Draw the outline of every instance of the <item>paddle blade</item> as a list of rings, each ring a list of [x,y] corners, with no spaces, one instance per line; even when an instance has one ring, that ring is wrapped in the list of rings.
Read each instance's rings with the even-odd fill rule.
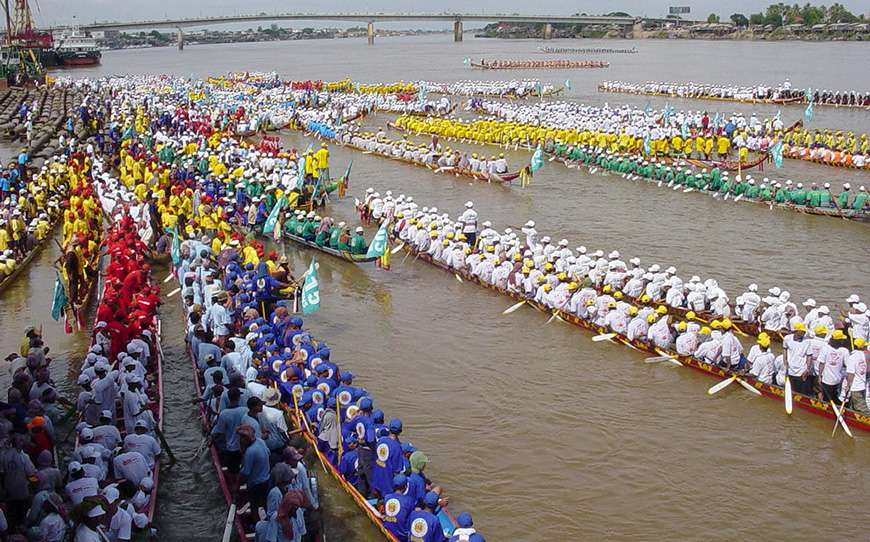
[[[761,396],[762,394],[758,389],[751,385],[743,379],[737,378],[737,382],[743,387],[754,394]]]
[[[510,314],[517,310],[521,307],[526,303],[526,299],[513,305],[501,313],[504,315]]]
[[[462,283],[464,282],[462,278],[457,274],[454,274],[455,277],[458,282]]]
[[[789,415],[791,415],[793,410],[793,404],[792,389],[791,385],[790,380],[787,374],[786,375],[784,389],[785,412]]]
[[[713,395],[724,389],[734,382],[737,376],[732,376],[713,386],[708,389],[708,395]]]
[[[168,282],[173,278],[173,274],[171,272],[163,281],[163,283],[167,283]]]
[[[401,243],[399,244],[391,250],[391,254],[396,254],[404,248],[404,243]]]
[[[601,334],[596,336],[592,338],[592,341],[596,342],[607,341],[605,340],[610,340],[616,336],[616,333],[607,333],[605,334]]]
[[[545,323],[546,326],[548,324],[556,318],[558,317],[558,316],[557,312],[554,311],[552,315]]]
[[[167,293],[167,297],[171,297],[180,292],[180,287],[175,289],[168,294]]]
[[[834,436],[838,424],[840,425],[850,438],[854,438],[851,431],[845,421],[842,415],[843,410],[846,408],[844,404],[842,409],[838,408],[836,404],[832,400],[828,400],[836,416],[837,422],[834,426],[834,430],[831,435]]]

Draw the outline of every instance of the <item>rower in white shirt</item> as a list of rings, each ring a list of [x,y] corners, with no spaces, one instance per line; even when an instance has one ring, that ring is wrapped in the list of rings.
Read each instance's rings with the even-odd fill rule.
[[[756,345],[751,348],[747,359],[750,366],[749,374],[758,380],[764,383],[769,384],[773,383],[775,375],[775,357],[770,348],[770,336],[763,332],[759,334]]]

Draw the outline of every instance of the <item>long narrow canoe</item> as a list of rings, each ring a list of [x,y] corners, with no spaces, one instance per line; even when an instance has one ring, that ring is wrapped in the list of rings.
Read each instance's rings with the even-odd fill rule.
[[[710,96],[704,95],[690,96],[666,92],[635,91],[605,88],[599,84],[598,91],[603,93],[630,94],[644,96],[654,96],[674,98],[680,99],[714,101],[768,105],[798,105],[807,104],[806,98],[802,96],[787,98],[743,98]],[[866,109],[870,108],[866,105],[858,104],[838,104],[822,102],[814,102],[812,106],[825,106],[839,108],[845,108]]]
[[[637,340],[631,341],[623,335],[616,333],[613,339],[634,349],[658,356],[663,352],[669,356],[678,360],[684,365],[720,379],[738,377],[759,391],[765,396],[784,402],[785,394],[784,388],[773,384],[766,384],[752,377],[724,369],[689,356],[682,356],[673,351],[662,351],[646,341]],[[520,301],[524,301],[534,308],[549,315],[556,315],[563,320],[576,326],[590,330],[597,334],[614,333],[609,329],[595,324],[564,311],[551,309],[519,293],[506,290],[484,282],[463,271],[458,271],[434,260],[427,253],[418,253],[405,243],[405,249],[413,253],[422,260],[451,274],[459,274],[465,280],[495,291]],[[832,420],[837,418],[830,404],[804,394],[793,392],[793,403],[808,411]],[[870,431],[870,416],[845,408],[841,415],[850,427]]]
[[[13,283],[15,278],[22,273],[23,270],[27,268],[30,263],[42,250],[47,244],[51,243],[55,228],[60,221],[60,218],[55,218],[50,227],[48,235],[33,248],[20,262],[16,262],[16,265],[12,272],[5,277],[0,282],[0,292],[4,291],[7,287]]]
[[[368,257],[364,255],[352,254],[350,252],[338,250],[328,247],[322,247],[313,242],[304,239],[295,235],[286,233],[282,233],[282,237],[290,240],[296,243],[325,253],[338,258],[355,263],[367,263],[375,261],[379,258],[377,257]]]
[[[215,445],[211,444],[208,448],[221,491],[229,508],[235,501],[226,477],[219,451]],[[186,341],[186,348],[192,367],[195,389],[198,397],[201,397],[204,391],[204,386],[190,344]],[[233,526],[239,542],[243,542],[253,539],[254,535],[253,531],[247,531],[240,515],[236,514],[233,520]],[[199,402],[200,416],[203,430],[207,435],[211,430],[207,413],[207,407],[205,403]],[[186,322],[187,316],[181,307],[182,320]]]

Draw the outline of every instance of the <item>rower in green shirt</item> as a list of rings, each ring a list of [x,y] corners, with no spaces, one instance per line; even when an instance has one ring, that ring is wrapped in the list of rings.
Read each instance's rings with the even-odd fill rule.
[[[796,205],[806,205],[807,201],[807,193],[804,189],[802,183],[798,183],[796,189],[790,193],[791,198],[791,202]]]
[[[357,254],[362,255],[367,252],[367,246],[365,238],[363,235],[364,231],[362,227],[357,227],[354,234],[350,240],[349,251],[353,254]]]
[[[345,226],[342,226],[337,245],[337,249],[343,251],[350,251],[350,241],[351,237],[349,228]]]
[[[866,191],[862,188],[856,195],[852,204],[852,209],[857,210],[863,211],[868,205],[868,195]]]
[[[766,184],[762,184],[760,188],[759,195],[759,199],[762,201],[770,201],[772,196],[771,188]]]
[[[837,206],[841,209],[845,209],[849,207],[850,193],[849,191],[851,187],[849,183],[844,183],[844,189],[837,197]]]
[[[832,195],[830,189],[830,183],[824,183],[824,190],[819,190],[819,206],[827,208],[833,207],[832,200]]]
[[[758,199],[760,191],[759,187],[756,186],[754,180],[750,180],[748,184],[745,188],[744,194],[747,199],[752,200]]]
[[[326,246],[330,238],[330,227],[325,227],[322,223],[318,228],[315,237],[315,243],[320,247]]]
[[[806,204],[811,207],[821,207],[821,192],[814,182],[807,193],[807,199]]]
[[[789,198],[789,193],[788,189],[784,187],[780,187],[775,191],[774,201],[779,204],[784,204]]]
[[[315,239],[316,233],[315,235],[316,230],[320,223],[320,216],[316,216],[308,219],[303,226],[302,231],[302,236],[305,240],[312,241]]]
[[[329,242],[329,247],[334,248],[338,248],[339,244],[339,239],[343,230],[345,226],[345,222],[339,222],[337,226],[333,226],[330,233]]]

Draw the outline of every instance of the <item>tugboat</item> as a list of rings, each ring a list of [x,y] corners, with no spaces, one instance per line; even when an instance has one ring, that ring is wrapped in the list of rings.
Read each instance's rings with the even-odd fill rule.
[[[64,31],[56,41],[55,52],[61,66],[83,66],[99,64],[101,59],[101,53],[97,46],[97,40],[83,32],[76,27]]]

